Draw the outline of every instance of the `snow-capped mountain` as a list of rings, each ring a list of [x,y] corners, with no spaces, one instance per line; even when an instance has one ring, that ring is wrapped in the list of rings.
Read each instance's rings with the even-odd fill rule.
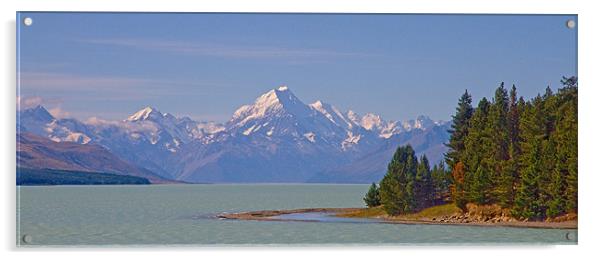
[[[88,127],[75,119],[55,119],[43,106],[39,105],[38,106],[20,111],[17,115],[18,127],[20,131],[33,133],[40,136],[44,136],[56,142],[66,141],[84,144],[90,142],[89,131]]]
[[[46,137],[55,142],[74,142],[82,144],[98,144],[108,149],[116,155],[128,161],[162,175],[171,178],[168,159],[178,152],[182,145],[193,141],[205,142],[208,137],[220,131],[223,127],[218,124],[194,121],[187,117],[179,118],[151,107],[144,108],[121,121],[110,121],[97,118],[91,118],[83,122],[73,119],[55,119],[42,105],[31,109],[26,109],[18,112],[19,126],[22,132],[29,132]]]
[[[34,133],[40,135],[46,135],[46,125],[50,123],[56,119],[42,106],[38,105],[39,106],[18,111],[17,116],[17,129],[21,129],[22,131],[26,131]]]
[[[312,110],[295,96],[285,85],[276,89],[270,91],[258,97],[252,105],[245,105],[236,110],[231,120],[225,124],[227,131],[235,135],[241,134],[247,136],[258,132],[270,136],[302,136],[304,133],[295,132],[298,128],[302,128],[310,126],[306,121],[310,119],[312,115]]]
[[[19,119],[18,128],[22,131],[44,136],[56,142],[70,142],[101,145],[122,159],[166,177],[178,180],[194,182],[294,182],[319,181],[358,182],[348,178],[356,178],[354,172],[363,167],[352,166],[359,161],[385,165],[389,159],[388,150],[406,143],[413,143],[418,154],[425,153],[433,162],[442,159],[449,124],[441,121],[436,122],[425,116],[406,121],[387,121],[372,113],[361,116],[352,111],[341,111],[334,106],[319,100],[309,104],[304,103],[285,85],[262,94],[250,104],[242,106],[236,110],[230,120],[223,125],[215,122],[199,122],[186,117],[177,117],[150,107],[145,107],[121,121],[108,121],[93,117],[83,122],[73,119],[56,119],[40,106],[18,112]],[[372,178],[377,179],[381,169],[377,167],[368,176],[362,175],[362,181]]]
[[[299,100],[285,85],[261,95],[253,104],[243,106],[236,111],[231,119],[226,125],[226,131],[234,136],[243,135],[248,136],[286,139],[300,144],[309,143],[324,145],[336,150],[346,150],[350,145],[359,143],[361,136],[371,134],[346,118],[335,106],[318,101],[308,105]]]

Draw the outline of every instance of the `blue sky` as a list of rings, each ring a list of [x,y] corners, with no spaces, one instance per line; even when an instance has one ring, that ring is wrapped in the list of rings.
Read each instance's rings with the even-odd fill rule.
[[[568,29],[564,22],[576,16],[454,15],[374,15],[312,14],[176,14],[86,13],[21,13],[19,18],[32,17],[33,26],[19,26],[20,97],[40,100],[48,107],[80,119],[96,116],[107,119],[121,119],[146,106],[153,106],[164,112],[205,120],[226,121],[239,106],[250,103],[261,94],[284,83],[306,104],[319,99],[343,110],[351,109],[359,113],[373,112],[388,120],[412,119],[419,115],[427,115],[434,119],[449,120],[459,97],[467,88],[475,100],[490,96],[502,80],[509,86],[516,83],[520,95],[532,97],[549,85],[556,90],[562,75],[576,75],[576,29]]]

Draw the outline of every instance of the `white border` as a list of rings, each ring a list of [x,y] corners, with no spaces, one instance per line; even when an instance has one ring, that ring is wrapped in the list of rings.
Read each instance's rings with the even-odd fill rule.
[[[497,1],[440,0],[400,1],[374,0],[370,1],[346,0],[264,1],[258,0],[186,1],[171,0],[167,1],[148,0],[144,1],[122,0],[55,1],[9,0],[0,2],[2,19],[2,60],[0,72],[2,76],[2,124],[0,137],[1,151],[0,158],[3,169],[2,210],[3,214],[1,242],[3,248],[2,257],[25,259],[81,259],[85,257],[92,259],[102,259],[112,257],[143,257],[147,259],[217,259],[228,258],[249,259],[282,258],[305,259],[309,258],[356,259],[427,259],[436,257],[442,259],[457,258],[468,259],[472,258],[507,259],[514,256],[531,259],[575,259],[595,255],[600,235],[599,187],[602,183],[597,155],[602,147],[600,140],[601,87],[600,74],[600,45],[601,12],[594,1],[563,1],[549,0]],[[578,14],[580,103],[579,110],[579,204],[580,208],[579,231],[579,246],[529,247],[403,247],[397,248],[383,247],[335,248],[256,248],[172,248],[150,249],[141,248],[127,249],[15,249],[15,242],[15,134],[15,15],[16,10],[23,11],[155,11],[202,12],[343,12],[376,13],[451,13]]]

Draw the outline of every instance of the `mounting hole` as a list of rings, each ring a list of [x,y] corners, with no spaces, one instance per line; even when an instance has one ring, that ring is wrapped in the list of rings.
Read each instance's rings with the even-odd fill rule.
[[[567,20],[566,24],[567,28],[572,29],[576,26],[576,22],[574,20],[570,19],[568,20]]]
[[[573,232],[567,232],[565,235],[566,240],[572,241],[576,239],[576,234]]]
[[[23,243],[24,243],[28,244],[32,242],[32,237],[29,235],[23,235],[22,238]]]
[[[31,26],[33,23],[33,19],[29,17],[27,17],[23,19],[23,22],[25,26]]]

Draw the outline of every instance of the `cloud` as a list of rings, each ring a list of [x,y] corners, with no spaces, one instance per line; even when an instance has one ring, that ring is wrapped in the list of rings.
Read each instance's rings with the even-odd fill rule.
[[[297,59],[302,59],[306,60],[315,59],[319,62],[324,62],[325,58],[364,57],[376,56],[371,54],[320,49],[294,48],[287,48],[272,46],[240,46],[179,41],[171,41],[147,39],[86,39],[84,40],[76,40],[79,42],[98,45],[106,45],[146,50],[172,53],[186,55],[207,56],[229,58],[253,58],[274,59],[283,58],[292,60]]]
[[[103,76],[99,76],[79,75],[62,73],[44,72],[21,72],[19,75],[19,82],[22,87],[42,87],[46,89],[64,90],[92,89],[105,91],[108,90],[120,90],[125,87],[140,86],[150,83],[148,79],[123,77]]]
[[[41,97],[33,96],[35,97],[27,97],[17,96],[16,101],[17,106],[17,110],[32,108],[42,104],[43,100]]]
[[[117,129],[123,131],[127,133],[144,132],[156,132],[160,130],[155,123],[148,121],[144,121],[132,122],[121,120],[107,120],[97,117],[91,117],[83,121],[86,124],[91,125],[97,127],[106,129],[109,128]]]
[[[118,121],[112,120],[107,120],[97,117],[93,116],[95,117],[91,117],[85,120],[84,123],[95,126],[106,125],[118,125]]]
[[[53,117],[61,119],[64,118],[72,118],[71,113],[68,112],[64,110],[60,107],[56,107],[48,109],[48,111]]]
[[[68,112],[62,109],[62,100],[58,99],[54,99],[44,98],[37,96],[17,96],[16,100],[17,106],[17,111],[25,109],[33,108],[37,106],[43,106],[47,109],[50,114],[56,118],[67,118],[71,117],[71,113]]]
[[[187,115],[189,114],[182,115],[178,115],[178,117],[188,117],[196,121],[201,122],[225,122],[229,120],[232,116],[232,114],[230,113],[225,113],[223,114],[197,114]]]
[[[127,101],[136,100],[143,100],[147,99],[181,95],[181,91],[186,91],[186,93],[197,95],[205,94],[214,94],[231,85],[226,81],[204,80],[168,79],[160,79],[133,77],[124,77],[100,75],[90,75],[67,73],[36,71],[25,71],[19,73],[19,86],[22,91],[27,91],[27,93],[42,93],[50,95],[60,95],[63,97],[70,97],[77,96],[79,100]],[[177,88],[179,91],[173,91]]]
[[[65,73],[45,72],[35,72],[27,71],[19,73],[19,87],[28,93],[43,93],[53,95],[60,95],[64,97],[70,97],[77,96],[78,100],[111,101],[139,100],[164,96],[172,94],[166,86],[172,86],[179,83],[173,82],[132,77],[99,76],[97,75],[81,75]]]

